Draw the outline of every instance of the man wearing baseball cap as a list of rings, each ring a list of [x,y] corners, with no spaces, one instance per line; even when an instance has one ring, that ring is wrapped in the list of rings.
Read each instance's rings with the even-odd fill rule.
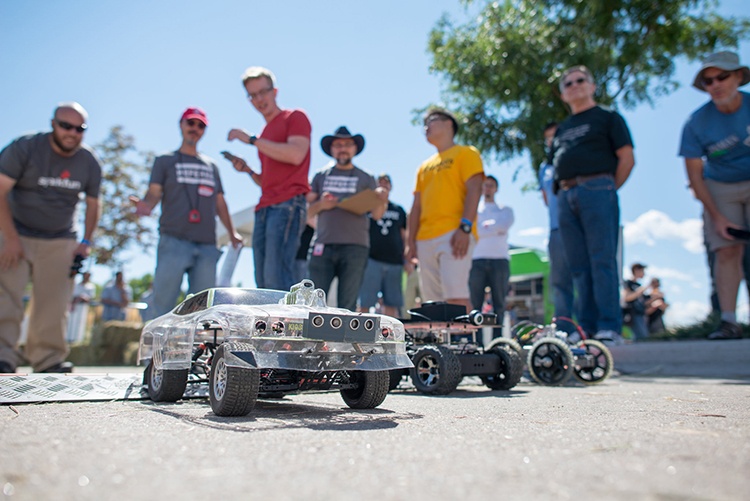
[[[750,228],[750,93],[739,91],[740,87],[750,82],[750,67],[741,64],[737,53],[722,51],[710,55],[705,59],[693,82],[694,87],[709,94],[710,100],[691,115],[684,126],[679,154],[684,158],[689,181],[696,197],[702,203],[706,243],[716,256],[714,274],[721,313],[721,322],[718,330],[710,334],[707,338],[717,340],[742,338],[742,331],[736,319],[736,307],[739,285],[742,278],[742,259],[745,242],[731,233]]]
[[[142,200],[132,197],[138,215],[150,215],[154,207],[161,201],[161,214],[159,222],[160,235],[157,253],[157,261],[153,285],[154,302],[145,316],[150,319],[170,311],[176,304],[184,274],[188,274],[188,293],[194,293],[215,286],[216,274],[216,264],[221,254],[216,245],[215,217],[219,217],[235,247],[242,245],[241,236],[235,231],[223,193],[223,189],[216,162],[197,151],[197,145],[209,124],[205,111],[196,107],[189,107],[182,114],[179,124],[183,142],[177,150],[160,156],[155,159],[146,196]]]

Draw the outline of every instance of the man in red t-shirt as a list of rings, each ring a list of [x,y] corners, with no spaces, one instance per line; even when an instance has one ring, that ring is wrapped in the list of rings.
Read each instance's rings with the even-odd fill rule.
[[[236,170],[248,173],[261,190],[261,197],[255,209],[255,219],[253,235],[253,248],[256,286],[260,288],[288,290],[295,282],[294,262],[301,232],[304,227],[307,212],[305,194],[310,191],[309,180],[311,124],[303,110],[281,110],[276,101],[278,90],[275,85],[275,77],[270,70],[260,67],[249,67],[243,75],[242,80],[250,102],[265,119],[266,125],[259,137],[237,128],[233,129],[228,134],[228,141],[237,139],[257,148],[261,166],[260,173],[255,173],[241,157],[230,157]]]

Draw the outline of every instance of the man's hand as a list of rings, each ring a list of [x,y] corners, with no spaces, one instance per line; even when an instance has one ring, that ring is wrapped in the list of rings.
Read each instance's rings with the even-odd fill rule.
[[[228,140],[231,141],[237,139],[244,143],[249,144],[251,135],[243,129],[234,128],[230,130],[228,136]]]
[[[147,216],[151,214],[152,208],[145,202],[139,198],[132,195],[128,197],[130,201],[134,205],[135,209],[135,213],[140,216]]]
[[[85,257],[89,256],[91,251],[90,246],[90,244],[87,244],[82,242],[81,241],[76,248],[73,253],[73,258],[77,255],[81,255]]]
[[[330,210],[336,207],[339,201],[337,197],[329,192],[324,192],[321,197],[320,202],[320,207],[321,211],[324,210]]]
[[[6,271],[15,268],[24,256],[23,250],[20,239],[18,237],[14,238],[9,238],[5,236],[2,247],[0,250],[0,271]]]
[[[242,236],[236,231],[235,231],[229,235],[230,237],[231,243],[234,248],[241,248],[244,244]]]
[[[461,259],[465,257],[468,251],[470,240],[470,234],[464,232],[460,229],[456,229],[453,234],[450,241],[452,252],[453,257],[457,259]]]

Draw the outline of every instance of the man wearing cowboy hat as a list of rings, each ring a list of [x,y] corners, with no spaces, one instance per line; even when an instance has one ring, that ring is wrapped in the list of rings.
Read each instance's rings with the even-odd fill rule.
[[[377,185],[373,176],[354,165],[351,160],[363,150],[366,141],[361,134],[352,135],[346,127],[340,126],[333,135],[323,136],[321,146],[326,155],[333,157],[336,161],[315,174],[311,184],[311,190],[307,195],[310,216],[319,216],[309,264],[309,275],[316,285],[327,292],[334,277],[338,277],[337,299],[339,307],[354,311],[369,253],[369,220],[366,213],[358,214],[337,206],[340,201],[366,190],[373,190],[380,202],[370,212],[373,219],[380,219],[385,211],[387,202],[387,192]]]
[[[716,256],[714,272],[721,313],[721,322],[718,330],[708,335],[709,339],[738,339],[742,337],[742,331],[736,320],[736,304],[739,286],[742,276],[742,259],[745,242],[734,237],[731,232],[750,228],[750,94],[740,91],[739,87],[750,82],[750,69],[740,64],[738,55],[727,50],[708,55],[693,82],[693,86],[709,94],[711,100],[693,113],[684,126],[679,154],[684,158],[690,185],[697,199],[703,203],[705,234],[708,247]]]

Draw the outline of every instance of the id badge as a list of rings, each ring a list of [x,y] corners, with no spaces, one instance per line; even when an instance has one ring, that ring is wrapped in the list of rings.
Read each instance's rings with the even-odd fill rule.
[[[189,222],[192,223],[196,223],[194,224],[200,223],[201,219],[201,217],[200,212],[196,209],[192,209],[194,210],[190,210],[188,217]]]
[[[324,248],[324,244],[322,243],[318,243],[314,245],[312,255],[315,256],[322,256],[323,254]]]

